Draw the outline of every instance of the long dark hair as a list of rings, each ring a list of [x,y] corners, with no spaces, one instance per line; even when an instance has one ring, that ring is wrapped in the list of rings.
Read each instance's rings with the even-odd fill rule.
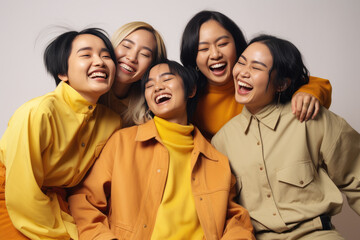
[[[231,34],[233,38],[235,43],[236,53],[237,58],[239,58],[241,54],[245,49],[247,47],[247,43],[243,34],[239,27],[228,17],[221,13],[216,11],[210,11],[204,10],[194,15],[187,24],[185,28],[182,36],[180,53],[180,57],[182,64],[186,67],[190,67],[196,70],[196,60],[198,51],[199,39],[199,34],[200,28],[204,22],[211,20],[215,20],[225,29]],[[198,88],[198,92],[201,92],[205,87],[207,83],[206,77],[199,71]]]

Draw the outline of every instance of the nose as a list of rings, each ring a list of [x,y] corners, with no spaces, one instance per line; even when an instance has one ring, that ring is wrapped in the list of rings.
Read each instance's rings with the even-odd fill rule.
[[[239,72],[241,77],[244,77],[245,78],[250,76],[249,68],[246,66],[241,66],[240,68],[240,72]]]
[[[215,46],[214,46],[210,48],[210,57],[213,59],[218,59],[222,57],[222,54],[220,50],[219,52],[219,49]]]
[[[158,92],[164,89],[164,86],[162,82],[156,82],[154,88],[155,86],[155,92]]]
[[[137,51],[133,48],[134,49],[129,49],[126,55],[126,57],[130,62],[137,63]]]
[[[103,66],[104,64],[104,62],[102,58],[100,57],[102,56],[97,55],[95,57],[94,55],[94,60],[93,64],[96,66]]]

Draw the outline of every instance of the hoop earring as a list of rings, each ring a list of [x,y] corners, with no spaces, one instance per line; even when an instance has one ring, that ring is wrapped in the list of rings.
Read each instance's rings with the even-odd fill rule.
[[[200,71],[198,66],[196,66],[195,69],[196,71]]]

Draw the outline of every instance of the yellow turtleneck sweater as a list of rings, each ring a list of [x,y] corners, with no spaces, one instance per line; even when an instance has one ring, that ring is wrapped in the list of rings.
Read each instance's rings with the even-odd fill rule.
[[[203,231],[200,225],[195,206],[191,188],[191,171],[190,158],[194,145],[192,133],[194,129],[194,125],[183,125],[172,123],[158,117],[154,117],[155,124],[162,142],[169,152],[169,169],[165,188],[161,204],[158,210],[155,224],[152,236],[152,239],[202,239],[203,235]]]

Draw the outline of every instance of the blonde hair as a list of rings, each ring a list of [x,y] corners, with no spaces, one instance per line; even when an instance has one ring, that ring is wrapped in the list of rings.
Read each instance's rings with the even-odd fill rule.
[[[147,117],[145,105],[145,99],[141,91],[140,81],[132,83],[128,93],[129,102],[127,110],[120,114],[122,117],[123,123],[123,127],[127,127],[136,124],[141,124],[149,120],[149,117]],[[144,22],[138,21],[133,21],[135,22],[130,22],[122,26],[112,35],[111,40],[113,47],[116,48],[123,40],[127,36],[133,32],[137,30],[142,29],[146,30],[150,32],[154,35],[156,42],[156,48],[154,53],[154,57],[152,63],[167,58],[166,48],[163,40],[161,36],[158,31],[153,28],[150,24]]]

